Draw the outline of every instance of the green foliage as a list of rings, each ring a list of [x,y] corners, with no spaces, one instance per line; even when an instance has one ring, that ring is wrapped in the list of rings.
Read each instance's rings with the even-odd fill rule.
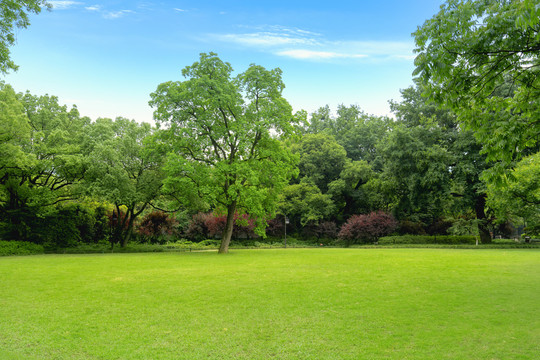
[[[498,170],[511,164],[514,160],[538,150],[539,129],[537,122],[540,94],[540,41],[539,30],[540,8],[537,1],[459,0],[447,0],[438,13],[424,23],[414,34],[416,45],[415,74],[426,87],[424,93],[436,102],[450,106],[456,111],[459,121],[474,130],[490,160],[502,161],[502,166],[492,169]]]
[[[505,181],[506,186],[498,186],[492,183],[488,188],[488,204],[496,213],[499,218],[515,220],[522,219],[526,221],[528,228],[534,228],[540,226],[540,215],[539,211],[540,203],[540,152],[536,154],[523,158],[509,174]]]
[[[382,237],[378,240],[378,244],[384,245],[389,244],[451,244],[449,245],[465,244],[474,245],[476,242],[476,237],[468,235],[439,235],[435,236],[419,235],[401,235],[399,236],[390,236]]]
[[[296,159],[280,141],[294,135],[299,118],[292,115],[292,108],[282,96],[284,86],[279,69],[267,70],[260,66],[252,65],[243,73],[233,78],[231,65],[223,61],[214,53],[201,54],[199,61],[183,69],[182,73],[186,80],[162,83],[151,96],[151,106],[155,107],[154,117],[158,123],[166,125],[155,145],[169,153],[165,170],[167,174],[166,190],[187,202],[197,196],[210,206],[218,208],[228,215],[227,227],[224,233],[221,251],[226,253],[232,232],[233,216],[236,211],[249,214],[257,219],[256,230],[263,237],[267,218],[275,213],[278,194],[296,172]]]
[[[43,8],[49,9],[53,6],[44,0],[12,0],[10,1],[0,1],[0,74],[5,74],[11,70],[17,70],[18,66],[11,60],[10,55],[9,47],[15,45],[17,38],[16,34],[18,30],[26,28],[30,25],[29,17],[30,13],[39,14]]]
[[[26,255],[43,254],[44,250],[43,246],[36,244],[28,242],[18,241],[4,241],[0,240],[0,256],[21,255]]]
[[[303,226],[311,222],[317,222],[323,219],[328,218],[335,212],[335,206],[330,196],[326,194],[322,194],[319,188],[313,184],[302,182],[298,184],[289,185],[281,192],[279,204],[280,213],[285,214],[294,221],[296,220]]]
[[[419,216],[422,221],[428,223],[441,216],[447,208],[451,188],[450,169],[453,159],[448,149],[441,141],[442,130],[435,126],[427,126],[407,127],[398,124],[383,142],[379,143],[378,150],[383,162],[383,172],[378,181],[380,190],[394,205],[394,211],[400,218],[409,217],[413,214]]]
[[[60,106],[55,96],[35,96],[28,93],[15,95],[9,86],[0,84],[0,106],[2,110],[1,140],[0,151],[2,155],[0,162],[0,222],[4,222],[4,230],[10,238],[35,241],[29,235],[36,232],[35,227],[46,218],[56,211],[55,205],[76,198],[77,194],[75,185],[79,182],[86,168],[86,160],[83,147],[84,133],[89,120],[80,117],[76,108],[69,109],[65,106]]]
[[[328,135],[322,134],[309,134],[302,137],[300,141],[292,146],[293,153],[298,154],[300,158],[298,165],[300,172],[298,176],[312,183],[318,187],[322,193],[328,192],[328,184],[338,179],[341,172],[347,161],[347,154],[344,148],[336,142],[334,138]]]
[[[149,124],[144,123],[140,124],[134,121],[123,118],[118,118],[114,121],[107,119],[98,119],[90,128],[86,144],[89,162],[84,181],[84,189],[87,194],[114,204],[116,214],[121,214],[121,208],[125,210],[125,215],[116,224],[116,230],[110,240],[112,244],[119,243],[123,246],[127,244],[133,233],[133,227],[138,216],[142,214],[161,194],[163,176],[161,167],[163,162],[163,157],[158,151],[153,151],[146,146],[145,142],[152,135],[153,130]]]

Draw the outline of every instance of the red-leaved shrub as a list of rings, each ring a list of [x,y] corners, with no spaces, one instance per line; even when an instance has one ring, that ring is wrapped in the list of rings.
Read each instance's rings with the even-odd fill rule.
[[[137,229],[139,235],[145,239],[152,243],[156,243],[165,241],[165,236],[171,236],[174,232],[176,223],[175,219],[168,214],[164,212],[160,211],[154,211],[147,214],[142,220]]]
[[[234,216],[234,221],[232,238],[236,239],[245,238],[251,239],[257,237],[254,231],[255,227],[255,221],[246,214],[240,215],[236,212]],[[211,237],[221,237],[226,227],[227,215],[220,215],[210,214],[206,221],[206,225],[208,230],[208,235]]]
[[[203,214],[205,213],[199,213],[194,215],[190,223],[186,232],[186,237],[192,240],[199,241],[210,238],[220,238],[225,230],[226,224],[226,215],[217,215],[213,213]],[[255,221],[246,214],[240,215],[235,212],[233,230],[232,238],[237,239],[246,238],[250,239],[258,237],[257,236],[254,231],[255,227]]]
[[[372,212],[366,215],[352,215],[341,228],[338,237],[345,242],[346,246],[356,243],[376,243],[379,237],[387,235],[393,232],[397,228],[398,224],[392,215],[380,211],[376,212]]]
[[[194,215],[193,214],[192,218],[184,235],[189,239],[193,241],[201,241],[209,238],[209,231],[207,227],[207,222],[208,218],[212,217],[212,214],[198,213]]]

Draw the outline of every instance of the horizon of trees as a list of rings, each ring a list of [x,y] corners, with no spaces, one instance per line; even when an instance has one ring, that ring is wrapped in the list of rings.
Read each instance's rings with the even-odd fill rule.
[[[540,234],[540,175],[538,118],[540,66],[538,38],[539,10],[527,2],[448,0],[437,14],[414,33],[417,49],[415,86],[401,90],[402,101],[389,101],[395,118],[365,114],[358,106],[339,105],[334,114],[327,104],[308,116],[304,110],[295,114],[281,93],[284,86],[279,69],[268,70],[255,64],[234,78],[231,66],[213,53],[201,54],[200,60],[182,70],[185,80],[160,84],[151,96],[158,127],[122,118],[92,120],[80,115],[76,107],[61,106],[55,96],[19,93],[0,80],[0,238],[66,246],[82,242],[106,241],[124,246],[135,236],[154,242],[158,232],[201,239],[199,235],[222,236],[220,252],[226,252],[233,234],[251,237],[280,234],[282,222],[289,219],[288,232],[304,238],[337,238],[348,225],[348,244],[355,229],[367,229],[371,218],[401,234],[476,234],[483,243],[490,243],[493,233],[508,235],[509,224],[526,225],[528,233]],[[3,10],[13,16],[2,19],[5,57],[0,59],[0,73],[16,68],[8,56],[13,27],[28,26],[26,11],[38,13],[46,1],[15,2]],[[507,35],[500,41],[494,41],[492,28]],[[377,236],[358,235],[355,241],[372,240]],[[373,222],[369,224],[376,234],[385,232]]]

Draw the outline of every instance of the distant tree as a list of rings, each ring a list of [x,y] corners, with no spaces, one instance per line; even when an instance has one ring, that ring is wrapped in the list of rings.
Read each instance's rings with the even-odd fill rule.
[[[410,131],[424,134],[424,136],[416,135],[417,139],[424,142],[426,149],[433,146],[439,147],[445,151],[446,156],[439,159],[433,158],[433,165],[437,164],[448,169],[443,186],[433,188],[430,192],[426,187],[421,191],[430,196],[434,200],[448,198],[442,203],[446,210],[447,214],[452,216],[472,210],[476,215],[479,234],[483,243],[489,243],[491,239],[489,228],[489,218],[486,212],[486,191],[484,182],[481,178],[489,165],[486,161],[486,155],[482,154],[482,143],[475,139],[473,131],[464,129],[458,122],[455,111],[447,107],[442,107],[422,96],[423,85],[421,83],[401,91],[402,97],[402,102],[391,102],[391,108],[396,116],[397,123]],[[434,220],[443,213],[438,212]]]
[[[333,181],[338,179],[343,168],[347,162],[347,154],[344,148],[336,142],[336,141],[331,135],[321,134],[307,134],[296,144],[292,146],[293,153],[298,154],[300,159],[298,164],[299,170],[299,178],[309,179],[309,182],[314,184],[325,194],[328,190],[328,185]]]
[[[12,88],[0,82],[0,140],[0,154],[0,218],[7,224],[5,230],[9,237],[24,240],[32,238],[32,233],[37,227],[33,222],[38,221],[54,209],[57,204],[78,198],[75,185],[79,183],[85,172],[87,163],[84,150],[82,145],[89,119],[80,117],[76,108],[69,109],[65,106],[58,104],[58,99],[53,96],[36,96],[29,94],[15,94]]]
[[[376,180],[378,189],[390,202],[394,212],[399,219],[406,219],[415,218],[427,224],[434,222],[448,211],[451,198],[451,176],[450,167],[454,159],[446,146],[440,141],[444,136],[444,132],[436,126],[432,125],[412,127],[407,127],[402,124],[397,124],[384,141],[379,143],[378,150],[383,166],[383,170]]]
[[[337,143],[343,147],[346,151],[348,158],[354,161],[364,160],[372,163],[376,157],[376,144],[383,138],[390,127],[392,120],[388,118],[369,115],[362,111],[358,106],[352,105],[348,107],[344,105],[339,105],[336,116],[333,116],[328,106],[320,108],[311,115],[304,130],[308,134],[318,134],[322,133],[333,136]]]
[[[307,180],[296,184],[289,185],[282,190],[279,201],[279,213],[285,215],[291,219],[292,225],[303,226],[309,223],[317,223],[323,219],[327,219],[334,215],[336,208],[334,203],[330,195],[322,193],[316,185]]]
[[[375,173],[367,161],[351,161],[348,159],[341,172],[339,178],[328,185],[328,192],[339,210],[338,220],[342,221],[355,213],[364,212],[368,212],[372,210],[377,206],[374,200],[372,191],[365,185],[375,177]]]
[[[89,167],[85,177],[85,187],[88,194],[103,199],[115,205],[114,213],[118,220],[114,222],[115,228],[110,244],[120,243],[123,248],[127,244],[133,233],[133,226],[138,216],[151,206],[161,194],[163,177],[161,168],[163,161],[162,155],[157,152],[148,150],[144,141],[151,135],[153,130],[149,124],[144,123],[140,124],[132,120],[118,118],[114,121],[107,119],[99,119],[94,123],[86,145],[89,149]]]
[[[227,216],[227,225],[223,235],[219,253],[227,253],[233,229],[235,212],[247,213],[256,218],[258,233],[263,236],[267,218],[272,216],[276,208],[278,194],[296,171],[295,158],[280,141],[294,135],[299,118],[293,116],[291,107],[281,94],[284,88],[279,69],[267,70],[260,66],[252,65],[244,72],[233,78],[231,65],[223,61],[214,53],[201,54],[199,61],[183,69],[182,73],[186,80],[162,83],[151,96],[151,106],[155,107],[154,117],[158,123],[164,125],[162,144],[168,145],[167,186],[169,190],[180,192],[187,196],[197,194],[213,207],[219,207]]]
[[[43,8],[50,9],[52,8],[51,4],[43,0],[14,0],[6,1],[2,0],[0,3],[0,73],[4,74],[11,70],[17,70],[18,66],[11,60],[10,55],[9,47],[16,43],[16,29],[26,28],[30,25],[29,16],[32,13],[39,14]]]

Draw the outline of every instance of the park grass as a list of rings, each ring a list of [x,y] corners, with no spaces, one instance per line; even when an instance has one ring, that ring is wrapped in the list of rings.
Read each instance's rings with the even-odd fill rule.
[[[235,250],[224,256],[214,252],[74,255],[46,255],[0,258],[0,359],[380,359],[534,359],[540,352],[540,250],[395,249],[273,249],[269,250]]]

